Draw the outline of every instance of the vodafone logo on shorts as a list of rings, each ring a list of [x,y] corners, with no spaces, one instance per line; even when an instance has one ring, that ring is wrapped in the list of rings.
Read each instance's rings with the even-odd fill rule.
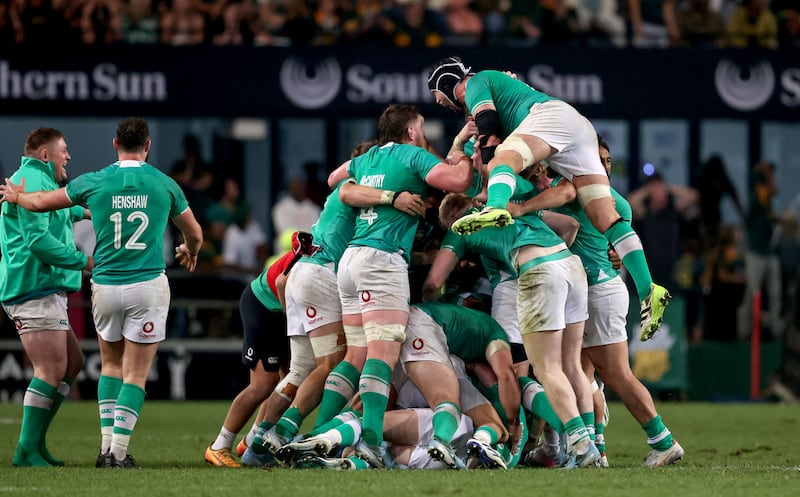
[[[316,308],[312,306],[308,306],[306,310],[306,315],[308,319],[308,324],[313,324],[321,320],[323,316],[318,316],[318,312]]]
[[[361,292],[360,297],[363,303],[364,302],[369,302],[371,299],[371,293],[368,291],[366,290]]]
[[[419,359],[432,356],[432,351],[426,348],[424,340],[418,337],[411,342],[411,348],[413,349],[410,354],[413,357]]]
[[[148,321],[143,324],[141,330],[138,334],[139,339],[150,341],[155,339],[155,335],[152,334],[155,328],[154,322]]]
[[[15,318],[14,321],[15,326],[18,331],[22,331],[24,329],[24,325],[22,321],[18,318]]]

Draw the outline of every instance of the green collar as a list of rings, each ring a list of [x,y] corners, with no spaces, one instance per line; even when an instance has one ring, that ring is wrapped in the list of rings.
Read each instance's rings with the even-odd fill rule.
[[[23,156],[21,163],[21,167],[29,167],[40,170],[44,172],[55,182],[54,171],[54,164],[52,161],[45,163],[42,161],[33,157]]]

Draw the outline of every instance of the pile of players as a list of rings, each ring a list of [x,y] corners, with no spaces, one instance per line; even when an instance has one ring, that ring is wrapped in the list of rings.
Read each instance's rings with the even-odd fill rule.
[[[444,160],[428,149],[422,117],[412,105],[390,104],[378,120],[378,141],[362,144],[328,179],[333,189],[311,234],[314,241],[281,259],[290,262],[269,268],[243,293],[241,310],[245,333],[242,358],[251,370],[251,384],[234,399],[219,434],[206,450],[205,460],[216,466],[240,467],[232,452],[235,438],[258,408],[256,422],[235,449],[245,465],[338,468],[510,468],[520,464],[567,467],[608,466],[604,436],[607,413],[597,377],[617,394],[646,433],[650,450],[644,464],[649,467],[671,465],[685,454],[657,413],[650,393],[632,374],[628,363],[626,321],[630,296],[618,270],[623,263],[635,286],[641,303],[641,340],[649,340],[659,328],[670,292],[652,281],[639,238],[631,227],[629,205],[609,184],[610,154],[589,121],[566,103],[538,91],[505,72],[489,70],[474,72],[453,56],[434,65],[428,83],[438,103],[468,116]],[[439,220],[448,230],[432,262],[422,290],[424,303],[410,305],[409,264],[420,218],[425,215],[428,188],[449,192],[439,205]],[[491,288],[491,315],[442,300],[447,278],[468,252],[479,255]],[[303,419],[318,407],[316,425],[310,433],[299,434]],[[289,361],[288,373],[281,375],[281,365]]]

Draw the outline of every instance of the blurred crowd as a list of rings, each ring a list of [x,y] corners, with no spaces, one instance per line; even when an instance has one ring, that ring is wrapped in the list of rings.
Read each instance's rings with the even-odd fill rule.
[[[90,45],[135,44],[250,46],[320,46],[340,44],[433,48],[443,45],[589,46],[610,47],[731,47],[800,48],[800,0],[0,0],[0,46],[22,45],[48,47]]]
[[[740,199],[720,157],[714,155],[698,169],[691,186],[668,184],[657,172],[627,196],[633,209],[634,225],[642,240],[654,278],[664,282],[685,300],[687,337],[693,344],[708,340],[728,342],[749,340],[756,323],[760,327],[763,341],[780,340],[786,329],[797,324],[798,255],[800,250],[800,238],[798,234],[799,194],[782,213],[775,210],[774,203],[778,190],[774,175],[775,165],[765,160],[757,162],[749,171],[746,197]],[[726,200],[736,212],[736,222],[726,222],[722,212]],[[760,301],[754,309],[754,298],[757,294]]]

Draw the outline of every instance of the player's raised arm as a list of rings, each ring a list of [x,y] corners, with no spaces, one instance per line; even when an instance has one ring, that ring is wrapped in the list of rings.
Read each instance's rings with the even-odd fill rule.
[[[56,190],[47,191],[25,192],[25,179],[23,178],[19,185],[14,184],[9,178],[5,178],[5,185],[0,185],[0,194],[2,197],[2,201],[18,205],[27,210],[35,212],[42,212],[55,210],[72,206],[72,202],[67,196],[64,188],[60,188]]]

